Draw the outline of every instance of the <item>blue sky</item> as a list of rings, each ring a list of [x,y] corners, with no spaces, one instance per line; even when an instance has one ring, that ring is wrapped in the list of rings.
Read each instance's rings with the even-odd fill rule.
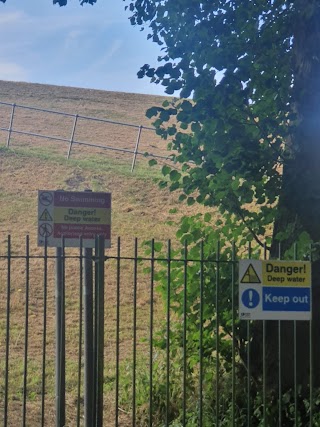
[[[128,17],[130,13],[124,10],[125,4],[122,0],[98,0],[95,6],[85,5],[81,7],[78,0],[69,0],[66,7],[53,6],[52,0],[7,0],[4,4],[0,1],[0,80],[21,81],[117,91],[164,95],[163,86],[150,83],[148,79],[138,79],[136,75],[140,67],[146,63],[155,66],[157,58],[161,51],[157,45],[146,39],[147,32],[131,26]]]

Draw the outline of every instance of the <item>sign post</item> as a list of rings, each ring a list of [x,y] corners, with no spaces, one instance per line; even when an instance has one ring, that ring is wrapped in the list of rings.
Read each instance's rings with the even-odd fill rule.
[[[266,260],[264,261],[247,259],[239,261],[239,318],[245,320],[311,320],[311,262],[305,261],[280,261]]]
[[[94,338],[93,315],[93,278],[92,255],[92,248],[83,248],[84,260],[83,269],[84,273],[83,290],[84,312],[84,423],[85,427],[94,426],[94,347]]]
[[[55,287],[56,313],[56,368],[55,366],[56,376],[55,388],[56,404],[56,427],[60,427],[65,426],[65,304],[64,281],[64,269],[63,248],[57,246],[56,251],[56,264]]]
[[[65,426],[65,320],[64,279],[64,257],[62,252],[64,247],[79,247],[81,238],[84,256],[84,283],[83,287],[84,301],[84,380],[85,427],[92,427],[93,425],[102,426],[103,397],[103,330],[104,308],[103,304],[104,292],[104,248],[110,247],[111,223],[111,193],[83,191],[85,192],[39,190],[38,195],[38,246],[56,247],[57,256],[56,263],[56,426],[61,427]],[[95,314],[93,307],[94,294],[93,287],[92,250],[96,244],[96,236],[99,236],[98,254],[99,262],[97,281],[98,285],[95,297],[97,310]],[[94,313],[98,322],[93,322]],[[96,335],[96,343],[93,339]]]

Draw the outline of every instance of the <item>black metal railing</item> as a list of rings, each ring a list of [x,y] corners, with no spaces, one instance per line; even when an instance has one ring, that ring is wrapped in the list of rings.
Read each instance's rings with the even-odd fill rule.
[[[104,253],[102,240],[98,241],[94,253],[82,248],[79,241],[79,249],[61,248],[56,252],[51,248],[31,248],[28,236],[22,248],[8,236],[5,248],[0,249],[0,423],[6,426],[153,426],[223,426],[316,425],[317,407],[316,392],[312,385],[313,369],[311,355],[306,358],[310,375],[307,390],[301,391],[296,379],[297,363],[292,373],[293,389],[285,389],[282,383],[281,346],[282,321],[277,322],[278,353],[272,357],[280,363],[276,371],[269,370],[268,331],[268,321],[238,320],[238,261],[234,244],[224,252],[218,243],[211,246],[211,252],[202,244],[174,249],[170,240],[165,245],[152,240],[141,248],[136,238],[130,250],[124,249],[119,238],[113,248]],[[297,349],[297,341],[293,339],[287,350]],[[255,337],[261,337],[262,342],[257,351]]]

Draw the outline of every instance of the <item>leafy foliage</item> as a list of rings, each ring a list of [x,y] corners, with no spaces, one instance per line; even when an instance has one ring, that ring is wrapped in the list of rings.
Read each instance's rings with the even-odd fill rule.
[[[178,180],[176,174],[169,177],[171,190],[182,190],[188,203],[196,202],[209,206],[217,206],[222,213],[228,212],[244,222],[257,241],[288,208],[295,212],[310,234],[311,228],[303,218],[305,213],[297,208],[301,192],[297,196],[296,186],[301,187],[302,176],[297,165],[297,157],[304,143],[297,138],[299,125],[303,123],[304,113],[301,103],[301,63],[312,69],[316,63],[308,51],[308,59],[299,48],[301,39],[308,43],[309,32],[316,31],[315,21],[319,14],[318,3],[312,0],[306,2],[282,0],[237,1],[206,0],[202,2],[181,0],[151,1],[130,1],[128,7],[132,13],[131,23],[147,29],[149,38],[161,46],[163,51],[158,68],[152,68],[147,64],[142,67],[137,76],[150,78],[153,83],[165,85],[168,95],[180,90],[182,99],[167,101],[160,107],[154,107],[148,110],[147,117],[154,117],[158,132],[165,139],[173,138],[168,147],[175,151],[175,161],[184,165],[184,174]],[[285,192],[286,208],[278,204],[280,195]],[[289,170],[291,175],[284,183],[284,170]],[[309,198],[308,188],[304,187],[304,194]],[[306,85],[304,93],[307,99],[309,95]]]
[[[182,240],[186,239],[191,246],[191,251],[199,251],[200,240],[207,237],[212,243],[221,239],[221,247],[227,248],[220,255],[230,261],[230,242],[234,241],[240,245],[253,241],[261,246],[266,239],[272,256],[279,256],[278,242],[283,242],[283,250],[289,258],[294,256],[292,245],[295,240],[303,243],[302,253],[307,255],[306,245],[320,238],[320,228],[317,217],[320,213],[320,174],[319,170],[320,152],[318,145],[320,130],[319,100],[320,96],[320,32],[319,28],[320,12],[319,2],[312,0],[246,0],[242,1],[218,0],[128,0],[132,24],[148,32],[147,37],[161,46],[163,54],[158,58],[160,65],[154,69],[145,63],[138,73],[139,78],[148,77],[153,83],[163,85],[170,96],[179,90],[181,98],[168,100],[160,106],[149,109],[146,116],[153,118],[158,134],[167,140],[175,162],[180,164],[181,168],[163,166],[162,171],[164,178],[158,185],[179,192],[179,200],[190,205],[197,203],[220,210],[222,217],[210,226],[210,212],[201,222],[199,216],[182,219],[177,236]],[[187,305],[187,326],[191,339],[188,343],[188,352],[195,354],[199,336],[199,327],[204,327],[204,351],[209,363],[220,342],[225,376],[230,368],[231,348],[223,337],[229,332],[232,315],[230,311],[230,272],[223,267],[219,270],[223,290],[219,295],[219,308],[214,297],[218,290],[210,285],[217,274],[216,267],[207,268],[203,297],[207,308],[202,322],[199,317],[199,267],[194,266],[188,270],[188,292],[187,303],[181,287],[185,278],[183,266],[175,266],[171,272],[173,283],[173,308],[177,321],[174,325],[173,348],[181,347],[182,326],[180,322]],[[241,325],[237,324],[232,336],[236,343],[240,360],[246,345]],[[262,425],[262,416],[259,412],[259,391],[250,396],[257,402],[256,425]],[[268,340],[268,354],[277,354],[277,341],[271,335]],[[284,417],[288,423],[292,422],[292,403]],[[165,301],[165,283],[161,274],[158,278]],[[269,417],[277,417],[275,405],[270,405]],[[319,360],[320,347],[315,345],[313,359]],[[284,337],[289,349],[292,337],[289,330]],[[221,310],[219,331],[215,333],[219,311]],[[292,379],[286,378],[284,387],[289,390]],[[216,248],[211,244],[207,257],[215,253]],[[320,278],[320,268],[313,270],[314,277]],[[281,362],[290,367],[289,356]],[[319,299],[314,297],[314,305],[319,309]],[[260,332],[258,327],[255,342],[259,341]],[[254,374],[258,384],[261,379],[260,374]],[[301,336],[298,340],[309,331],[301,329]],[[160,337],[159,345],[165,345]],[[257,360],[252,361],[259,368]],[[317,252],[314,259],[320,258]]]

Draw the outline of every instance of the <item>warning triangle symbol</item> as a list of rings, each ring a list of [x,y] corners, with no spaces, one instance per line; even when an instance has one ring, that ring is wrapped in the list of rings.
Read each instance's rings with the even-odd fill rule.
[[[50,214],[46,208],[42,213],[39,218],[40,221],[53,221],[53,219],[51,215]]]
[[[253,283],[251,284],[257,283],[261,283],[261,281],[252,264],[249,264],[249,265],[243,276],[241,280],[241,283]]]

